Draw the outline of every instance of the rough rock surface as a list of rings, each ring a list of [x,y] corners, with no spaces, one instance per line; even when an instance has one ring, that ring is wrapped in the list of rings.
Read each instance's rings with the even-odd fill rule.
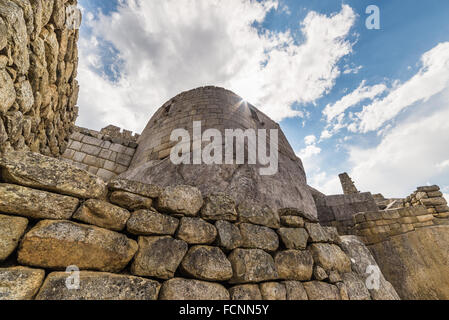
[[[263,203],[275,210],[282,208],[291,207],[300,209],[314,217],[318,217],[313,198],[307,186],[305,173],[301,160],[297,157],[277,124],[250,104],[242,104],[242,98],[225,89],[213,87],[203,87],[180,94],[169,101],[160,108],[149,122],[138,141],[139,146],[129,170],[120,176],[128,179],[153,184],[158,184],[165,187],[175,184],[182,184],[196,186],[200,189],[204,196],[219,192],[225,192],[239,203],[245,200],[255,203]],[[170,159],[170,151],[173,146],[170,142],[170,136],[173,129],[184,128],[190,132],[193,126],[193,122],[190,116],[194,111],[199,121],[203,120],[203,131],[210,129],[217,129],[224,133],[224,129],[266,129],[270,135],[270,130],[278,130],[279,161],[278,170],[274,175],[261,175],[259,170],[268,166],[259,165],[219,165],[215,164],[203,166],[185,165],[174,165]],[[170,122],[166,120],[176,116],[178,120]]]
[[[114,191],[110,197],[110,201],[115,204],[125,208],[131,211],[138,210],[146,209],[150,210],[153,206],[153,199],[145,197],[135,194],[127,192],[121,191]]]
[[[371,296],[364,282],[357,274],[351,273],[345,273],[343,276],[343,282],[346,288],[349,300],[371,300]]]
[[[313,281],[309,282],[303,283],[305,289],[309,300],[341,300],[340,291],[336,286],[325,283],[323,282]]]
[[[289,250],[287,251],[278,252],[275,257],[275,263],[278,274],[280,279],[287,280],[306,281],[311,280],[313,272],[313,266],[314,262],[312,256],[310,252],[305,250],[304,251],[294,250]]]
[[[242,237],[239,228],[233,224],[227,221],[218,221],[214,224],[218,232],[218,242],[219,246],[229,251],[237,248],[242,245]]]
[[[347,255],[337,246],[332,244],[314,243],[316,244],[312,244],[310,248],[315,262],[320,266],[327,272],[336,271],[340,273],[344,273],[351,272],[351,262]]]
[[[70,219],[77,208],[79,203],[78,199],[67,196],[36,190],[21,186],[6,184],[0,184],[0,212],[38,219]]]
[[[141,235],[145,236],[152,235],[174,235],[177,229],[179,224],[179,220],[175,218],[158,213],[153,211],[147,210],[140,210],[133,213],[127,223],[127,230],[131,233],[137,235]]]
[[[167,187],[160,195],[158,199],[157,205],[158,209],[162,212],[166,212],[178,214],[182,214],[186,216],[197,216],[197,215],[203,204],[203,199],[200,191],[196,187],[186,186],[181,185],[179,186],[171,187]]]
[[[144,276],[153,277],[161,279],[169,279],[174,277],[174,274],[188,250],[188,245],[183,241],[174,239],[168,236],[162,237],[139,237],[139,248],[131,268],[132,273],[139,276]]]
[[[239,226],[242,237],[242,247],[249,249],[262,249],[271,252],[273,252],[277,250],[279,246],[279,239],[276,233],[272,229],[265,227],[244,223]]]
[[[370,249],[384,276],[393,286],[402,299],[420,300],[437,299],[449,299],[449,267],[448,260],[449,226],[445,225],[423,228],[414,230],[416,231],[392,237],[389,240],[369,246]]]
[[[215,226],[201,219],[197,218],[185,218],[187,217],[181,219],[180,225],[177,234],[177,238],[183,240],[189,244],[210,244],[214,242],[217,235],[217,231]]]
[[[107,188],[105,183],[98,177],[70,165],[63,161],[41,155],[36,153],[27,152],[8,152],[0,157],[0,165],[3,179],[7,182],[58,193],[81,198],[105,198],[107,193]]]
[[[28,220],[25,218],[0,215],[0,261],[7,259],[15,250],[18,244],[20,239],[24,233],[28,224]]]
[[[352,270],[365,279],[372,273],[367,273],[370,269],[379,268],[373,256],[370,251],[357,236],[341,236],[342,243],[341,246],[342,248],[351,260]],[[396,291],[391,284],[387,281],[381,272],[378,279],[379,285],[377,288],[369,290],[372,298],[375,300],[398,300],[400,299]]]
[[[269,254],[262,250],[258,249],[236,249],[230,254],[228,258],[232,265],[234,275],[230,282],[233,283],[254,283],[278,279],[278,275],[273,258]]]
[[[268,282],[260,284],[260,290],[264,301],[265,300],[287,300],[287,294],[285,285],[283,283],[271,282]]]
[[[45,276],[45,271],[43,270],[33,269],[21,267],[15,267],[13,268],[0,268],[0,300],[32,300],[40,288]]]
[[[287,249],[293,249],[302,250],[306,249],[309,236],[307,232],[304,228],[282,228],[278,230],[278,233],[282,241]]]
[[[232,222],[237,220],[237,213],[235,207],[236,205],[234,200],[230,197],[222,193],[217,194],[211,194],[205,198],[204,206],[201,210],[201,217],[206,220],[215,220],[213,221],[221,220],[232,221]]]
[[[284,284],[286,289],[287,299],[288,300],[296,300],[294,301],[301,300],[308,300],[308,297],[306,292],[302,283],[298,281],[285,281]]]
[[[83,203],[83,204],[76,212],[73,216],[73,219],[100,227],[116,231],[122,231],[125,227],[130,215],[129,211],[120,207],[113,205],[105,201],[100,200],[90,199]]]
[[[241,285],[235,286],[229,289],[230,297],[231,295],[231,300],[263,300],[262,295],[259,288],[259,285],[255,284],[248,284],[244,285]]]
[[[248,202],[241,202],[237,208],[240,222],[247,223],[264,226],[275,229],[280,227],[280,220],[278,214],[269,207],[267,206],[262,206]]]
[[[221,285],[217,283],[213,283],[196,280],[192,280],[179,278],[175,278],[167,281],[162,285],[159,298],[162,300],[230,300],[229,292]]]
[[[208,281],[216,281],[220,282],[229,280],[233,276],[233,272],[231,264],[222,250],[216,247],[200,246],[194,246],[188,251],[181,264],[181,269],[189,276],[198,279]]]
[[[49,269],[64,270],[69,266],[75,265],[82,269],[94,270],[110,272],[118,272],[124,269],[137,251],[137,244],[134,240],[128,239],[125,235],[97,227],[79,224],[67,221],[56,221],[46,220],[40,222],[29,232],[25,236],[20,246],[18,254],[18,260],[21,264]]]
[[[69,274],[62,272],[55,272],[48,275],[36,298],[38,300],[146,300],[157,300],[161,284],[156,281],[132,276],[97,272],[79,272],[79,289],[71,290],[67,289],[66,282]]]
[[[122,191],[136,194],[144,197],[151,198],[158,198],[162,192],[162,188],[156,185],[151,185],[145,184],[138,182],[118,178],[111,180],[108,184],[109,189],[113,191]]]

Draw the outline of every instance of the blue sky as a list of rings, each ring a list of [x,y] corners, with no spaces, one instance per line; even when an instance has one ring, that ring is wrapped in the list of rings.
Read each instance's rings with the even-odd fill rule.
[[[84,13],[80,41],[80,67],[78,79],[81,84],[79,125],[97,129],[111,123],[137,131],[142,130],[147,121],[162,103],[179,92],[202,85],[220,85],[235,91],[279,122],[294,149],[303,160],[310,184],[327,193],[340,193],[337,174],[348,171],[363,191],[381,192],[388,196],[407,196],[417,185],[438,184],[449,194],[449,128],[446,120],[449,113],[449,2],[440,0],[377,1],[353,0],[279,0],[255,1],[243,0],[109,1],[79,0]],[[380,8],[381,30],[368,30],[365,25],[367,7],[373,4]]]

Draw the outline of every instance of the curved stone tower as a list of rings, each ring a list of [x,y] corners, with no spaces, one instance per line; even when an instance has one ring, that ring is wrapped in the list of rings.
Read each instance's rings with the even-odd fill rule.
[[[184,184],[198,187],[205,195],[223,191],[235,198],[238,204],[243,200],[270,206],[272,209],[291,208],[296,208],[313,217],[318,217],[313,198],[307,186],[306,177],[302,162],[295,154],[277,123],[230,91],[215,87],[203,87],[182,93],[165,103],[155,114],[149,122],[138,141],[139,146],[135,154],[129,170],[120,176],[126,179],[164,186]],[[257,130],[262,129],[267,130],[267,156],[270,151],[270,129],[278,129],[278,145],[279,157],[277,174],[271,175],[261,175],[259,169],[267,167],[259,164],[251,165],[246,160],[244,164],[186,164],[174,165],[169,157],[172,149],[178,142],[170,141],[171,132],[176,129],[185,129],[190,133],[191,145],[193,147],[193,125],[194,121],[201,122],[202,132],[208,129],[216,129],[220,131],[224,138],[226,129],[253,129]],[[245,157],[247,157],[247,143],[245,143]]]

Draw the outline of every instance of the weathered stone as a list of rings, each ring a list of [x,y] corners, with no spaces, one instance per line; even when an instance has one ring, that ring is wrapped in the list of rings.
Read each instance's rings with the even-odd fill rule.
[[[229,292],[221,285],[217,283],[213,283],[196,280],[178,278],[177,278],[166,281],[161,288],[159,298],[161,300],[230,300]]]
[[[282,241],[287,249],[293,249],[302,250],[306,249],[309,236],[307,232],[304,228],[279,228],[278,233]]]
[[[43,270],[33,269],[21,267],[15,267],[11,268],[0,268],[0,300],[32,300],[38,291],[45,277],[45,271]]]
[[[260,284],[260,289],[262,296],[263,300],[287,300],[287,294],[285,286],[283,283],[271,282],[266,282],[268,283],[264,283]]]
[[[340,282],[335,284],[337,287],[338,288],[341,299],[341,300],[348,301],[350,300],[347,289],[344,283]]]
[[[241,285],[235,286],[229,289],[230,297],[231,295],[231,300],[235,300],[240,301],[246,300],[259,301],[263,299],[259,288],[259,285],[255,284],[247,284],[245,285]]]
[[[302,283],[298,281],[284,281],[283,284],[285,285],[287,297],[287,300],[292,300],[296,301],[303,300],[308,300],[308,297],[306,292]]]
[[[218,232],[218,245],[226,250],[230,251],[242,246],[242,237],[239,228],[233,224],[227,221],[218,221],[214,224]]]
[[[440,191],[440,187],[435,185],[433,186],[428,186],[418,187],[417,190],[419,192],[433,192]]]
[[[55,220],[62,219],[70,219],[78,206],[79,200],[71,197],[47,192],[9,184],[0,184],[0,212],[28,217],[36,219],[51,219]]]
[[[107,190],[105,183],[99,178],[62,161],[35,153],[14,152],[10,152],[0,157],[0,166],[2,169],[2,174],[4,181],[29,187],[60,193],[71,196],[82,198],[106,198]]]
[[[171,187],[167,187],[161,194],[158,199],[157,205],[159,210],[162,212],[166,212],[178,214],[182,214],[186,216],[197,216],[197,215],[203,204],[203,199],[200,191],[196,187],[186,186],[181,185],[179,186]]]
[[[343,274],[343,283],[344,283],[347,290],[348,296],[350,300],[371,300],[371,298],[370,293],[366,287],[365,282],[360,279],[356,274],[352,273],[345,273],[347,274]]]
[[[128,221],[127,226],[127,230],[131,233],[137,235],[147,236],[156,235],[174,235],[177,229],[179,224],[179,220],[173,217],[161,214],[153,211],[145,210],[140,210],[133,213]]]
[[[15,217],[0,215],[0,261],[6,260],[13,252],[16,248],[18,244],[20,239],[24,233],[28,224],[28,220],[24,218],[19,217]]]
[[[277,250],[279,246],[279,239],[276,233],[271,229],[266,227],[245,223],[239,225],[240,230],[242,237],[242,247],[249,249],[262,249],[268,251],[273,252]]]
[[[49,269],[64,270],[69,266],[75,265],[81,270],[85,269],[112,272],[118,272],[125,268],[136,252],[138,247],[136,242],[127,238],[125,235],[97,227],[79,224],[67,221],[56,221],[46,220],[40,222],[30,231],[25,236],[20,246],[18,254],[18,260],[21,264]]]
[[[320,224],[316,223],[306,223],[305,226],[307,231],[309,235],[309,241],[313,243],[324,242],[332,242],[333,238],[332,236],[328,234],[327,230],[323,228]]]
[[[143,276],[154,277],[162,279],[168,279],[173,278],[178,267],[188,250],[188,245],[183,241],[174,239],[168,236],[162,237],[139,237],[139,248],[131,268],[132,273],[139,276]]]
[[[303,228],[305,224],[304,220],[302,217],[296,216],[282,216],[281,218],[280,216],[281,226],[293,228]]]
[[[436,198],[422,199],[420,200],[423,205],[428,206],[442,206],[447,205],[447,201],[444,198],[440,197],[441,198]]]
[[[181,264],[181,269],[189,276],[198,279],[208,281],[217,281],[219,282],[228,280],[232,278],[233,272],[231,264],[224,253],[218,247],[198,246],[194,246],[188,251]]]
[[[351,262],[345,253],[337,246],[333,244],[329,244],[315,243],[310,246],[314,261],[320,266],[327,272],[333,271],[334,270],[343,273],[351,272]]]
[[[336,271],[330,271],[329,274],[329,282],[335,284],[333,283],[341,282],[342,280],[341,275]]]
[[[68,289],[66,285],[68,274],[64,272],[55,272],[48,275],[35,300],[157,300],[159,291],[161,286],[157,281],[126,275],[120,275],[108,273],[94,272],[79,272],[79,289]]]
[[[114,191],[110,196],[110,201],[115,204],[132,211],[144,209],[152,209],[153,200],[150,198],[143,197],[139,195],[127,192],[119,191]]]
[[[5,70],[0,70],[0,111],[1,113],[5,113],[10,108],[11,108],[14,103],[16,99],[16,94],[13,81],[9,75]]]
[[[176,237],[179,239],[183,240],[189,244],[210,244],[214,242],[217,236],[217,231],[215,227],[211,224],[199,218],[191,218],[183,217],[181,221]]]
[[[162,192],[162,188],[158,186],[154,185],[144,184],[139,182],[127,180],[119,178],[117,178],[110,181],[108,185],[109,189],[113,191],[123,191],[140,195],[144,197],[153,198],[158,198]]]
[[[318,219],[314,216],[304,212],[304,211],[301,210],[296,208],[283,208],[278,211],[280,217],[293,216],[301,217],[305,218],[308,222],[317,223],[318,221]]]
[[[276,280],[278,276],[273,258],[267,253],[262,250],[256,249],[249,250],[245,249],[235,249],[229,256],[228,258],[231,263],[234,272],[233,277],[230,282],[233,283],[256,283],[265,281]]]
[[[280,227],[280,219],[277,213],[267,206],[260,206],[256,204],[251,202],[247,201],[240,203],[237,209],[239,217],[239,221],[243,223],[249,223],[263,226],[276,229]]]
[[[313,272],[313,261],[311,253],[308,251],[291,250],[287,250],[276,253],[275,260],[275,265],[278,272],[279,278],[285,280],[306,281],[311,280]]]
[[[211,87],[201,87],[181,94],[168,101],[155,113],[143,132],[139,140],[139,144],[129,170],[122,175],[123,178],[149,183],[154,183],[165,187],[177,184],[189,185],[198,187],[205,196],[219,192],[224,192],[233,198],[238,204],[245,200],[266,205],[275,210],[287,207],[296,207],[317,217],[316,209],[312,195],[308,188],[304,169],[302,164],[295,154],[284,135],[280,131],[278,144],[271,139],[273,151],[279,149],[279,157],[270,168],[259,163],[255,165],[246,164],[216,164],[204,165],[176,164],[171,161],[170,156],[172,145],[168,144],[173,129],[182,128],[191,133],[195,121],[201,121],[203,131],[220,128],[245,130],[249,129],[271,131],[280,129],[278,124],[273,121],[253,106],[245,104],[236,109],[242,98],[223,88]],[[193,142],[196,138],[192,137],[189,142]],[[232,159],[236,160],[238,151]],[[244,149],[249,149],[246,142]]]
[[[341,246],[342,248],[351,260],[352,264],[352,270],[358,274],[362,278],[367,277],[367,270],[371,272],[375,270],[381,271],[380,270],[371,252],[359,238],[354,236],[343,236]],[[370,288],[371,297],[375,300],[399,300],[399,297],[392,285],[386,280],[382,272],[378,272],[379,288],[372,290]]]
[[[315,280],[322,281],[328,278],[328,276],[325,270],[321,267],[320,266],[316,266],[314,269],[313,273],[314,277]]]
[[[26,81],[22,81],[15,84],[16,96],[16,100],[22,113],[25,114],[31,109],[34,103],[34,98],[32,89],[30,84],[29,81],[25,80]]]
[[[323,282],[313,281],[311,282],[307,282],[303,284],[308,296],[309,300],[341,300],[339,289],[335,286]]]
[[[116,231],[122,231],[125,227],[128,220],[130,216],[130,212],[124,209],[111,204],[105,201],[93,199],[90,199],[83,203],[83,204],[77,211],[74,215],[72,219],[78,220],[85,223],[95,225],[104,228]]]
[[[220,220],[233,221],[237,221],[237,213],[235,209],[236,204],[234,200],[226,194],[221,193],[217,194],[212,194],[206,197],[204,205],[201,211],[201,215],[203,219],[216,221]]]

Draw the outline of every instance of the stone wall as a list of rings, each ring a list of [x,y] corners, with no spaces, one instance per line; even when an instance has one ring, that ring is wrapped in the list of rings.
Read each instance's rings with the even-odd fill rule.
[[[356,187],[353,181],[347,173],[342,173],[344,174],[340,174],[339,177],[342,187],[343,191],[345,195],[357,194],[360,193]]]
[[[274,211],[266,206],[236,205],[233,199],[223,194],[212,194],[204,198],[197,188],[186,186],[159,187],[120,179],[115,179],[107,184],[97,177],[63,161],[33,153],[11,152],[0,157],[1,178],[0,187],[0,299],[82,299],[171,300],[184,299],[217,300],[270,299],[281,300],[398,299],[397,294],[390,284],[383,279],[379,290],[368,290],[366,286],[365,262],[376,263],[368,251],[358,239],[341,239],[333,228],[324,227],[298,210],[293,208]],[[64,272],[69,266],[81,269],[79,291],[66,286],[68,274]]]
[[[342,195],[320,196],[319,194],[315,194],[315,202],[317,209],[320,223],[324,225],[336,227],[341,234],[353,234],[352,229],[355,226],[353,218],[357,213],[377,210],[377,206],[371,194],[372,193],[353,193],[355,194]]]
[[[444,219],[449,217],[449,207],[446,200],[443,196],[443,194],[440,190],[440,187],[435,185],[436,186],[428,186],[418,187],[416,191],[412,195],[408,197],[404,200],[404,206],[407,207],[421,206],[425,206],[429,214],[433,214],[436,218],[440,218]]]
[[[78,30],[69,30],[66,25],[66,6],[76,5],[76,0],[0,0],[0,153],[12,150],[30,150],[47,155],[58,156],[65,150],[78,112],[76,105],[79,87],[75,79],[77,75],[78,53],[77,48]]]
[[[68,147],[62,156],[65,161],[98,176],[107,181],[126,171],[130,164],[136,150],[137,145],[136,141],[139,135],[132,135],[130,131],[124,130],[122,133],[120,128],[112,126],[108,126],[99,132],[79,127],[75,127],[75,132],[71,135]]]

